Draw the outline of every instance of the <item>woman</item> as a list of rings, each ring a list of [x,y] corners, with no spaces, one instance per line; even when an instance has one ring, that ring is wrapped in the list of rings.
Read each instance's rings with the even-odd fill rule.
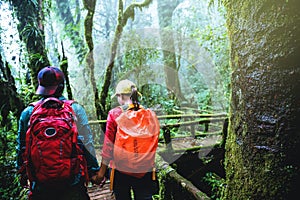
[[[116,200],[131,200],[131,190],[133,190],[134,198],[136,200],[151,200],[156,188],[156,184],[153,170],[154,168],[154,158],[158,142],[159,128],[159,123],[154,112],[149,109],[145,109],[138,103],[138,98],[141,94],[137,90],[136,84],[128,80],[122,80],[117,85],[115,93],[113,97],[117,96],[118,103],[121,105],[109,111],[107,121],[105,135],[102,152],[102,160],[100,169],[96,177],[93,178],[93,182],[99,184],[103,182],[106,171],[109,165],[112,166],[111,181]],[[121,134],[120,129],[130,131],[137,137],[135,144],[137,146],[131,148],[130,144],[121,144],[119,139]],[[141,130],[136,130],[139,125],[135,126],[135,131],[130,130],[135,120],[141,120],[136,124],[144,124]],[[122,149],[123,146],[126,146],[133,151],[126,156],[127,152]],[[124,117],[124,115],[132,115],[128,118]],[[149,121],[143,121],[143,119],[147,119]],[[138,144],[142,141],[143,145]],[[130,111],[124,114],[126,110]]]

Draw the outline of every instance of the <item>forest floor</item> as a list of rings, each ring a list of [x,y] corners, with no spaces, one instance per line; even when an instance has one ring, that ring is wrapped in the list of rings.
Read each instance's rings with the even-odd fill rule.
[[[221,135],[213,135],[205,137],[196,139],[191,137],[187,137],[177,138],[172,140],[172,145],[174,150],[185,149],[201,146],[202,147],[212,146],[216,144],[221,142],[222,138]],[[91,200],[113,200],[115,199],[112,192],[109,188],[110,184],[108,180],[105,185],[101,188],[98,186],[90,184],[88,187],[88,190]],[[97,158],[100,162],[101,161],[101,157],[100,155],[101,149],[96,149]],[[164,144],[160,144],[158,148],[159,148],[158,151],[166,146]]]

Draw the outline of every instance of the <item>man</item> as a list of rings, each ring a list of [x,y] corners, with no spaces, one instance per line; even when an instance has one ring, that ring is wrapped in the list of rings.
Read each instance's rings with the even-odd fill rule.
[[[36,200],[36,199],[41,200],[53,199],[58,200],[81,200],[90,199],[88,195],[86,186],[85,185],[86,179],[82,172],[69,179],[68,184],[61,186],[52,185],[51,187],[37,181],[31,183],[29,199]],[[71,105],[76,117],[76,124],[78,131],[78,141],[81,145],[82,150],[87,163],[88,176],[91,178],[99,171],[99,165],[95,156],[95,152],[92,133],[90,128],[85,110],[82,106],[75,102]],[[39,85],[36,91],[36,94],[40,95],[42,101],[50,97],[55,97],[62,101],[67,99],[62,95],[64,88],[65,77],[62,71],[56,67],[49,66],[42,69],[38,74],[38,79]],[[23,158],[26,147],[26,133],[28,128],[30,117],[33,111],[34,106],[30,105],[24,109],[20,117],[18,130],[17,147],[17,165],[21,174],[21,183],[24,187],[27,183],[26,170],[23,170],[24,167]]]

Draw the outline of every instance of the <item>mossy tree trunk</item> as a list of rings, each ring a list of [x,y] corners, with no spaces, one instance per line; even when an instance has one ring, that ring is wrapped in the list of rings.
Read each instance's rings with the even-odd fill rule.
[[[292,199],[293,195],[300,195],[297,187],[299,181],[300,123],[300,36],[300,0],[223,0],[224,4],[227,8],[228,16],[227,22],[231,46],[232,82],[232,93],[231,97],[229,129],[226,145],[226,160],[225,164],[227,185],[223,199]]]
[[[81,35],[80,34],[80,19],[81,15],[79,3],[77,0],[75,3],[76,8],[75,17],[73,16],[70,7],[71,2],[68,0],[56,0],[56,2],[58,9],[58,13],[64,24],[64,29],[66,33],[67,36],[70,37],[71,41],[75,48],[76,54],[78,55],[78,59],[80,63],[84,61],[85,56],[87,52],[85,44],[83,39]],[[94,3],[93,2],[92,0],[89,4],[90,4]],[[83,1],[84,4],[86,4],[86,1]],[[76,17],[76,20],[73,19],[75,18]]]
[[[96,1],[97,0],[85,0],[83,1],[85,9],[87,9],[88,13],[87,14],[84,22],[86,43],[88,44],[89,51],[86,57],[86,63],[89,74],[90,79],[93,91],[96,113],[97,118],[99,119],[100,113],[99,114],[100,106],[99,92],[98,90],[95,78],[95,66],[93,50],[94,50],[94,44],[92,34],[93,36],[93,18],[95,13]]]
[[[176,98],[180,100],[184,100],[184,96],[182,94],[178,74],[180,63],[176,63],[176,58],[174,40],[172,30],[172,20],[173,12],[178,5],[182,1],[176,0],[177,1],[171,0],[158,0],[157,3],[158,14],[160,30],[161,40],[163,50],[164,68],[166,85],[169,90],[172,94],[176,96]]]
[[[63,72],[65,76],[65,87],[67,92],[68,98],[69,99],[73,99],[73,96],[70,82],[68,68],[69,67],[68,62],[68,58],[66,57],[64,47],[63,42],[61,42],[62,50],[62,57],[60,65],[60,67]]]
[[[0,53],[0,109],[1,118],[0,125],[1,128],[6,126],[9,130],[12,127],[11,120],[9,120],[9,112],[13,112],[18,119],[22,111],[25,107],[24,103],[20,97],[17,92],[17,88],[15,82],[15,81],[8,63],[3,61],[2,55]]]
[[[40,69],[44,67],[49,65],[49,62],[46,51],[45,47],[44,24],[43,2],[44,1],[40,0],[35,3],[34,1],[14,0],[10,0],[10,1],[14,8],[14,10],[19,21],[18,27],[17,27],[20,34],[20,39],[25,43],[29,58],[28,67],[30,71],[32,79],[31,80],[33,86],[37,87],[38,83],[37,79],[37,75]]]

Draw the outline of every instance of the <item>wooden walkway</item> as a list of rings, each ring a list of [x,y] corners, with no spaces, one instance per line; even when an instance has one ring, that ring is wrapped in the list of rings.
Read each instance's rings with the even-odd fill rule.
[[[210,150],[205,148],[205,147],[214,145],[215,144],[220,143],[221,139],[223,138],[219,135],[213,135],[213,136],[205,138],[200,138],[196,139],[189,137],[182,138],[173,140],[172,142],[173,144],[173,148],[175,151],[181,149],[197,147],[202,146],[203,148],[203,152],[199,150],[199,157],[205,156]],[[115,199],[112,193],[109,188],[110,184],[107,180],[107,183],[101,188],[98,186],[90,184],[88,188],[89,195],[91,199],[92,200],[115,200]],[[97,151],[96,149],[97,159],[101,161],[100,154],[100,149],[98,149]],[[160,148],[165,148],[165,146],[163,145],[159,145],[158,150],[158,152]],[[204,154],[203,153],[205,154],[201,156],[200,154]]]
[[[94,185],[90,185],[88,188],[88,192],[91,200],[115,200],[115,199],[112,193],[109,188],[110,183],[106,183],[103,187],[104,188],[100,188],[99,186]]]
[[[215,144],[219,144],[222,140],[222,127],[224,119],[224,114],[220,114],[214,115],[204,114],[206,115],[192,115],[176,116],[178,115],[170,116],[159,116],[160,121],[164,119],[183,118],[194,118],[190,121],[179,122],[174,124],[169,124],[167,125],[163,123],[161,125],[164,132],[164,142],[159,144],[158,151],[163,150],[170,146],[173,151],[183,150],[196,148],[203,149],[199,151],[199,158],[205,156],[211,149]],[[98,186],[90,184],[88,188],[89,195],[92,200],[115,200],[114,196],[109,188],[110,183],[108,182],[101,188]],[[169,129],[177,127],[190,127],[189,133],[191,131],[191,136],[185,136],[177,138],[171,138]],[[214,123],[218,124],[218,128],[216,130],[212,130],[216,128],[209,129],[205,125],[205,133],[203,133],[197,137],[198,133],[196,133],[194,126],[198,126],[202,124],[209,124]],[[98,160],[101,161],[100,153],[101,149],[96,149],[96,155]],[[90,123],[98,126],[99,123],[105,123],[105,119],[101,121],[96,121]],[[202,119],[193,120],[198,117]]]

